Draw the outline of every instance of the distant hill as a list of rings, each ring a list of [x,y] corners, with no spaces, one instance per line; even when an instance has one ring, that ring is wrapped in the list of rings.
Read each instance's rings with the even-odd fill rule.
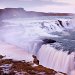
[[[27,11],[22,8],[7,8],[3,9],[0,9],[0,19],[9,18],[21,18],[30,17],[43,16],[68,16],[73,15],[75,14],[69,13],[49,13],[39,12],[31,11]]]

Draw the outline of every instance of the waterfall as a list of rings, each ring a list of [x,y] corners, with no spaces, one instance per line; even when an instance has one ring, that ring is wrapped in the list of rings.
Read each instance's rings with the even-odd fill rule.
[[[61,72],[65,73],[70,74],[71,71],[75,70],[75,53],[74,52],[69,55],[68,56],[68,52],[67,51],[63,52],[62,50],[59,51],[52,47],[48,44],[46,45],[42,45],[42,46],[37,54],[37,58],[38,58],[40,62],[39,63],[44,66],[55,70]]]
[[[73,24],[71,26],[72,21],[71,23],[71,19],[67,20],[69,19],[66,20],[66,19],[57,20],[59,19],[53,20],[33,20],[35,21],[29,20],[31,21],[27,20],[29,21],[25,20],[27,21],[21,19],[21,21],[11,20],[2,21],[5,22],[3,26],[0,29],[0,38],[1,40],[6,42],[10,44],[12,44],[19,47],[28,52],[32,54],[36,55],[39,60],[40,64],[46,67],[53,69],[57,71],[63,72],[69,74],[70,74],[71,71],[74,72],[75,66],[74,67],[75,63],[75,57],[74,59],[75,54],[74,56],[75,53],[73,52],[69,54],[68,55],[68,51],[58,50],[49,44],[43,44],[43,41],[41,40],[48,38],[58,38],[58,40],[59,40],[61,36],[54,34],[51,33],[56,32],[60,32],[60,35],[62,31],[63,33],[65,37],[66,35],[64,34],[65,32],[65,30],[71,29],[75,27]]]

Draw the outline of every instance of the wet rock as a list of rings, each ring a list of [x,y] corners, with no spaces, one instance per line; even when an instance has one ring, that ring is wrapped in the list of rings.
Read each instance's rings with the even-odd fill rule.
[[[32,75],[35,75],[39,72],[32,70],[28,70],[28,73]]]
[[[32,55],[33,59],[34,57],[33,63],[37,64],[38,65],[39,65],[39,61],[36,56]]]
[[[64,74],[57,72],[59,73],[54,74],[57,75],[64,75]]]
[[[68,75],[66,73],[58,72],[56,73],[54,74],[56,75]]]
[[[55,43],[57,41],[50,39],[44,39],[43,42],[43,44]]]
[[[59,24],[63,27],[64,27],[61,20],[58,20]]]
[[[69,51],[68,50],[68,54],[71,54],[73,52]]]
[[[35,67],[35,71],[38,71],[40,73],[44,73],[44,75],[55,75],[56,71],[53,70],[42,66],[43,65],[40,65]]]
[[[39,65],[32,67],[32,64],[28,62],[22,61],[14,61],[10,59],[5,59],[3,60],[4,59],[0,60],[0,75],[52,75],[59,74],[60,75],[60,73],[58,73],[52,69],[47,68],[42,66],[43,65]],[[36,60],[36,56],[33,55],[33,56]],[[61,73],[63,75],[67,75],[65,74]]]
[[[1,59],[5,56],[0,55],[0,59]]]

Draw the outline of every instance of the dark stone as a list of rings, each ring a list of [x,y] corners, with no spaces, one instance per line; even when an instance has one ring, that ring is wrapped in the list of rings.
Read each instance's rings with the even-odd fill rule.
[[[1,59],[5,56],[0,55],[0,59]]]
[[[35,55],[32,55],[33,59],[34,58],[33,62],[38,65],[39,65],[39,61]]]
[[[68,55],[72,53],[72,51],[68,51]]]
[[[31,56],[34,58],[36,58],[36,56],[34,55]]]
[[[64,27],[61,20],[58,20],[59,24],[63,27]]]
[[[43,42],[43,44],[55,43],[57,41],[50,39],[44,39]]]

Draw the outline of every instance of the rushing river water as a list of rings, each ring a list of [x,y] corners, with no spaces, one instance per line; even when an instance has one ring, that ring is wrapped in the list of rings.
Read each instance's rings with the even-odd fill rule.
[[[71,18],[69,17],[62,17],[64,18],[58,17],[56,18],[52,17],[52,19],[48,17],[43,17],[45,18],[41,17],[43,18],[23,19],[19,19],[21,18],[17,19],[3,20],[2,21],[0,24],[2,24],[0,28],[0,40],[4,41],[5,42],[16,46],[19,47],[27,52],[33,54],[31,55],[35,54],[39,60],[41,65],[45,66],[46,67],[51,68],[57,71],[64,72],[68,74],[70,74],[68,73],[75,69],[75,63],[74,65],[75,60],[74,62],[75,58],[74,60],[75,55],[74,50],[75,52],[75,26],[72,20],[72,16]],[[43,44],[43,39],[52,39],[57,41],[54,43],[47,44]]]
[[[70,29],[66,30],[63,32],[57,32],[51,33],[59,36],[61,37],[55,38],[51,38],[55,40],[60,44],[58,45],[57,43],[56,47],[54,43],[53,45],[54,45],[56,49],[61,50],[59,49],[63,49],[63,51],[69,51],[69,53],[74,52],[75,50],[75,33],[74,29],[68,30]]]

